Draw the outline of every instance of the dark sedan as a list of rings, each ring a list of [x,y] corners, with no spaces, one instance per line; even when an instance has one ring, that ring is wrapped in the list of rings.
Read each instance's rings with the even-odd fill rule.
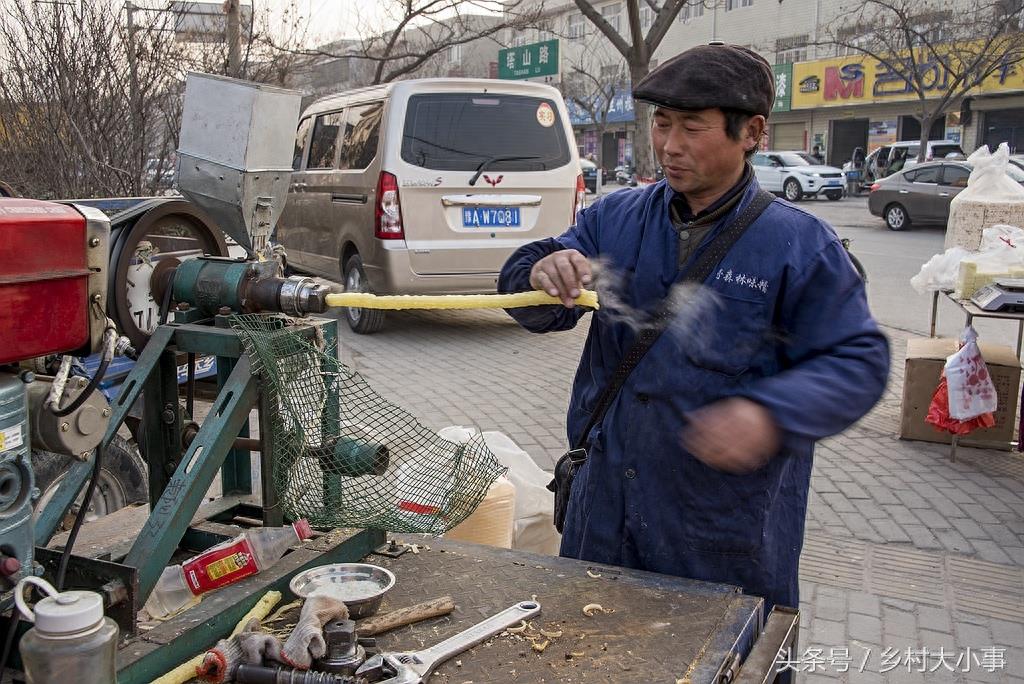
[[[945,225],[948,219],[951,199],[966,187],[972,166],[962,161],[951,162],[947,161],[921,164],[879,180],[871,186],[868,204],[871,213],[884,219],[888,228],[895,231],[909,229],[913,224],[924,225]],[[1011,163],[1007,169],[1007,175],[1024,186],[1024,170]]]
[[[586,190],[591,193],[597,193],[597,180],[598,168],[596,164],[584,158],[580,159],[581,172],[583,176]],[[602,183],[604,182],[604,178],[602,178]]]

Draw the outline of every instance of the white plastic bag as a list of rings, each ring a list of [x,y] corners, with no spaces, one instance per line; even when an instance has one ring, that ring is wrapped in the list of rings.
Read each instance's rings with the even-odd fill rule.
[[[960,264],[956,292],[959,298],[970,297],[973,293],[999,279],[1024,277],[1024,230],[1012,226],[997,225],[985,229],[982,233],[981,251],[964,257]]]
[[[540,468],[527,453],[505,434],[494,431],[482,432],[485,442],[501,463],[508,468],[507,478],[515,485],[515,525],[512,548],[541,554],[558,555],[561,538],[553,524],[554,494],[545,488],[552,476]],[[450,426],[439,431],[440,437],[458,442],[466,441],[477,433],[474,427]]]
[[[961,336],[961,349],[946,359],[944,370],[948,388],[950,416],[960,421],[967,421],[985,413],[994,413],[997,409],[997,396],[994,384],[988,371],[977,343],[977,334],[973,327],[967,326]]]
[[[514,549],[550,555],[558,555],[561,543],[561,536],[553,525],[554,494],[546,488],[552,476],[540,468],[527,453],[505,434],[494,431],[485,431],[483,436],[487,445],[502,464],[509,468],[508,477],[516,486],[516,515]]]
[[[968,180],[968,186],[952,200],[955,204],[970,200],[979,200],[987,202],[1024,202],[1024,187],[1007,175],[1009,160],[1009,148],[1006,142],[1000,144],[995,153],[990,153],[987,145],[981,147],[969,156],[967,160],[973,167]]]
[[[918,274],[911,278],[910,282],[913,288],[920,294],[944,290],[951,290],[956,287],[960,264],[961,260],[970,255],[971,252],[961,247],[953,247],[940,254],[937,254],[924,264]]]
[[[1000,224],[1024,226],[1024,188],[1007,174],[1009,159],[1009,147],[1004,143],[991,155],[986,146],[979,148],[967,159],[973,166],[966,188],[951,200],[944,247],[960,246],[972,250],[979,250],[983,229]]]

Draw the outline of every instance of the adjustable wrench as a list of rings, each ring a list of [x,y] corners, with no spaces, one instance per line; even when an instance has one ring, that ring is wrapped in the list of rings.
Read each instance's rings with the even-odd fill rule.
[[[509,627],[536,616],[541,612],[540,604],[535,601],[523,601],[429,648],[420,651],[398,653],[386,652],[370,657],[355,673],[356,680],[363,676],[367,681],[382,684],[423,684],[435,668],[443,662],[483,642]]]

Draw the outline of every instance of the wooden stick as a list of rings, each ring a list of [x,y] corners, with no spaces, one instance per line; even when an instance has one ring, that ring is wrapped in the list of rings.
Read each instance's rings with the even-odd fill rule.
[[[446,615],[452,612],[455,606],[454,598],[446,596],[409,607],[396,610],[380,615],[368,617],[357,625],[357,635],[364,637],[380,634],[396,628],[431,618]]]

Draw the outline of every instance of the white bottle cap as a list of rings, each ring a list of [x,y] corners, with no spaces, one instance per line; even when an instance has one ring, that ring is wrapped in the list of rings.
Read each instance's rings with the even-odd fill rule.
[[[88,632],[104,619],[102,597],[95,592],[75,590],[61,593],[54,597],[47,597],[35,604],[35,627],[42,633],[53,635],[68,635],[78,632]]]

